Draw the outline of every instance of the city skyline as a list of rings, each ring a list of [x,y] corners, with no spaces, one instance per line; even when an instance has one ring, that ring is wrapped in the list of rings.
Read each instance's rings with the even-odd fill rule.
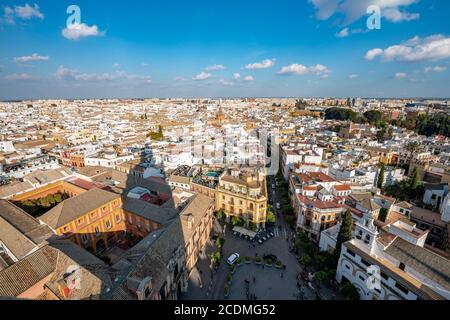
[[[63,99],[108,98],[243,97],[349,97],[448,98],[450,43],[450,28],[446,22],[446,13],[450,8],[447,2],[433,3],[427,0],[381,1],[292,1],[284,0],[274,5],[268,1],[239,3],[235,1],[215,2],[198,1],[194,4],[180,1],[127,4],[79,1],[75,4],[81,9],[81,23],[71,27],[66,24],[70,2],[47,3],[40,1],[5,1],[0,12],[0,100],[59,98]],[[378,5],[382,13],[381,30],[368,30],[366,8],[372,4]]]

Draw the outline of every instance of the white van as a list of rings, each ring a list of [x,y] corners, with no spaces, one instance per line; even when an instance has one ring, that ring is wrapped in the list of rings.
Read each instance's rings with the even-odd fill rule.
[[[240,258],[240,255],[237,253],[232,254],[230,257],[229,257],[227,261],[228,265],[234,265],[236,261]]]

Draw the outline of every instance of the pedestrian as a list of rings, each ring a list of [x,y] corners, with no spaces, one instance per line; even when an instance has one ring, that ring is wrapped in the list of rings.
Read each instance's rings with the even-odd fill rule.
[[[256,283],[256,277],[254,277],[253,280],[254,283]]]

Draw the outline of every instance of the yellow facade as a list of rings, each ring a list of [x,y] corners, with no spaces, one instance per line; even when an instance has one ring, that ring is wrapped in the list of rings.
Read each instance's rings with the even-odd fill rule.
[[[122,201],[120,197],[100,207],[72,221],[68,224],[57,229],[56,232],[59,235],[66,235],[70,237],[72,241],[84,248],[90,248],[95,254],[98,250],[99,245],[106,249],[112,244],[119,240],[121,236],[126,232],[126,224],[124,212],[122,209]]]
[[[223,210],[228,218],[238,217],[244,220],[247,225],[251,223],[255,224],[259,226],[264,226],[266,221],[267,207],[267,198],[266,181],[265,177],[262,177],[258,184],[259,186],[255,187],[255,181],[250,181],[250,183],[246,183],[235,181],[231,181],[234,179],[221,179],[216,196],[216,210]]]

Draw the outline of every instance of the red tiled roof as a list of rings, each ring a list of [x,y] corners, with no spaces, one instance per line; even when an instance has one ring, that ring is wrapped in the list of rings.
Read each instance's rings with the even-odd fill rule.
[[[80,179],[75,179],[77,180],[70,181],[70,183],[83,189],[87,190],[87,191],[92,189],[100,187],[96,184],[92,182],[86,180]]]
[[[334,188],[337,191],[351,191],[351,187],[348,185],[335,185]]]

